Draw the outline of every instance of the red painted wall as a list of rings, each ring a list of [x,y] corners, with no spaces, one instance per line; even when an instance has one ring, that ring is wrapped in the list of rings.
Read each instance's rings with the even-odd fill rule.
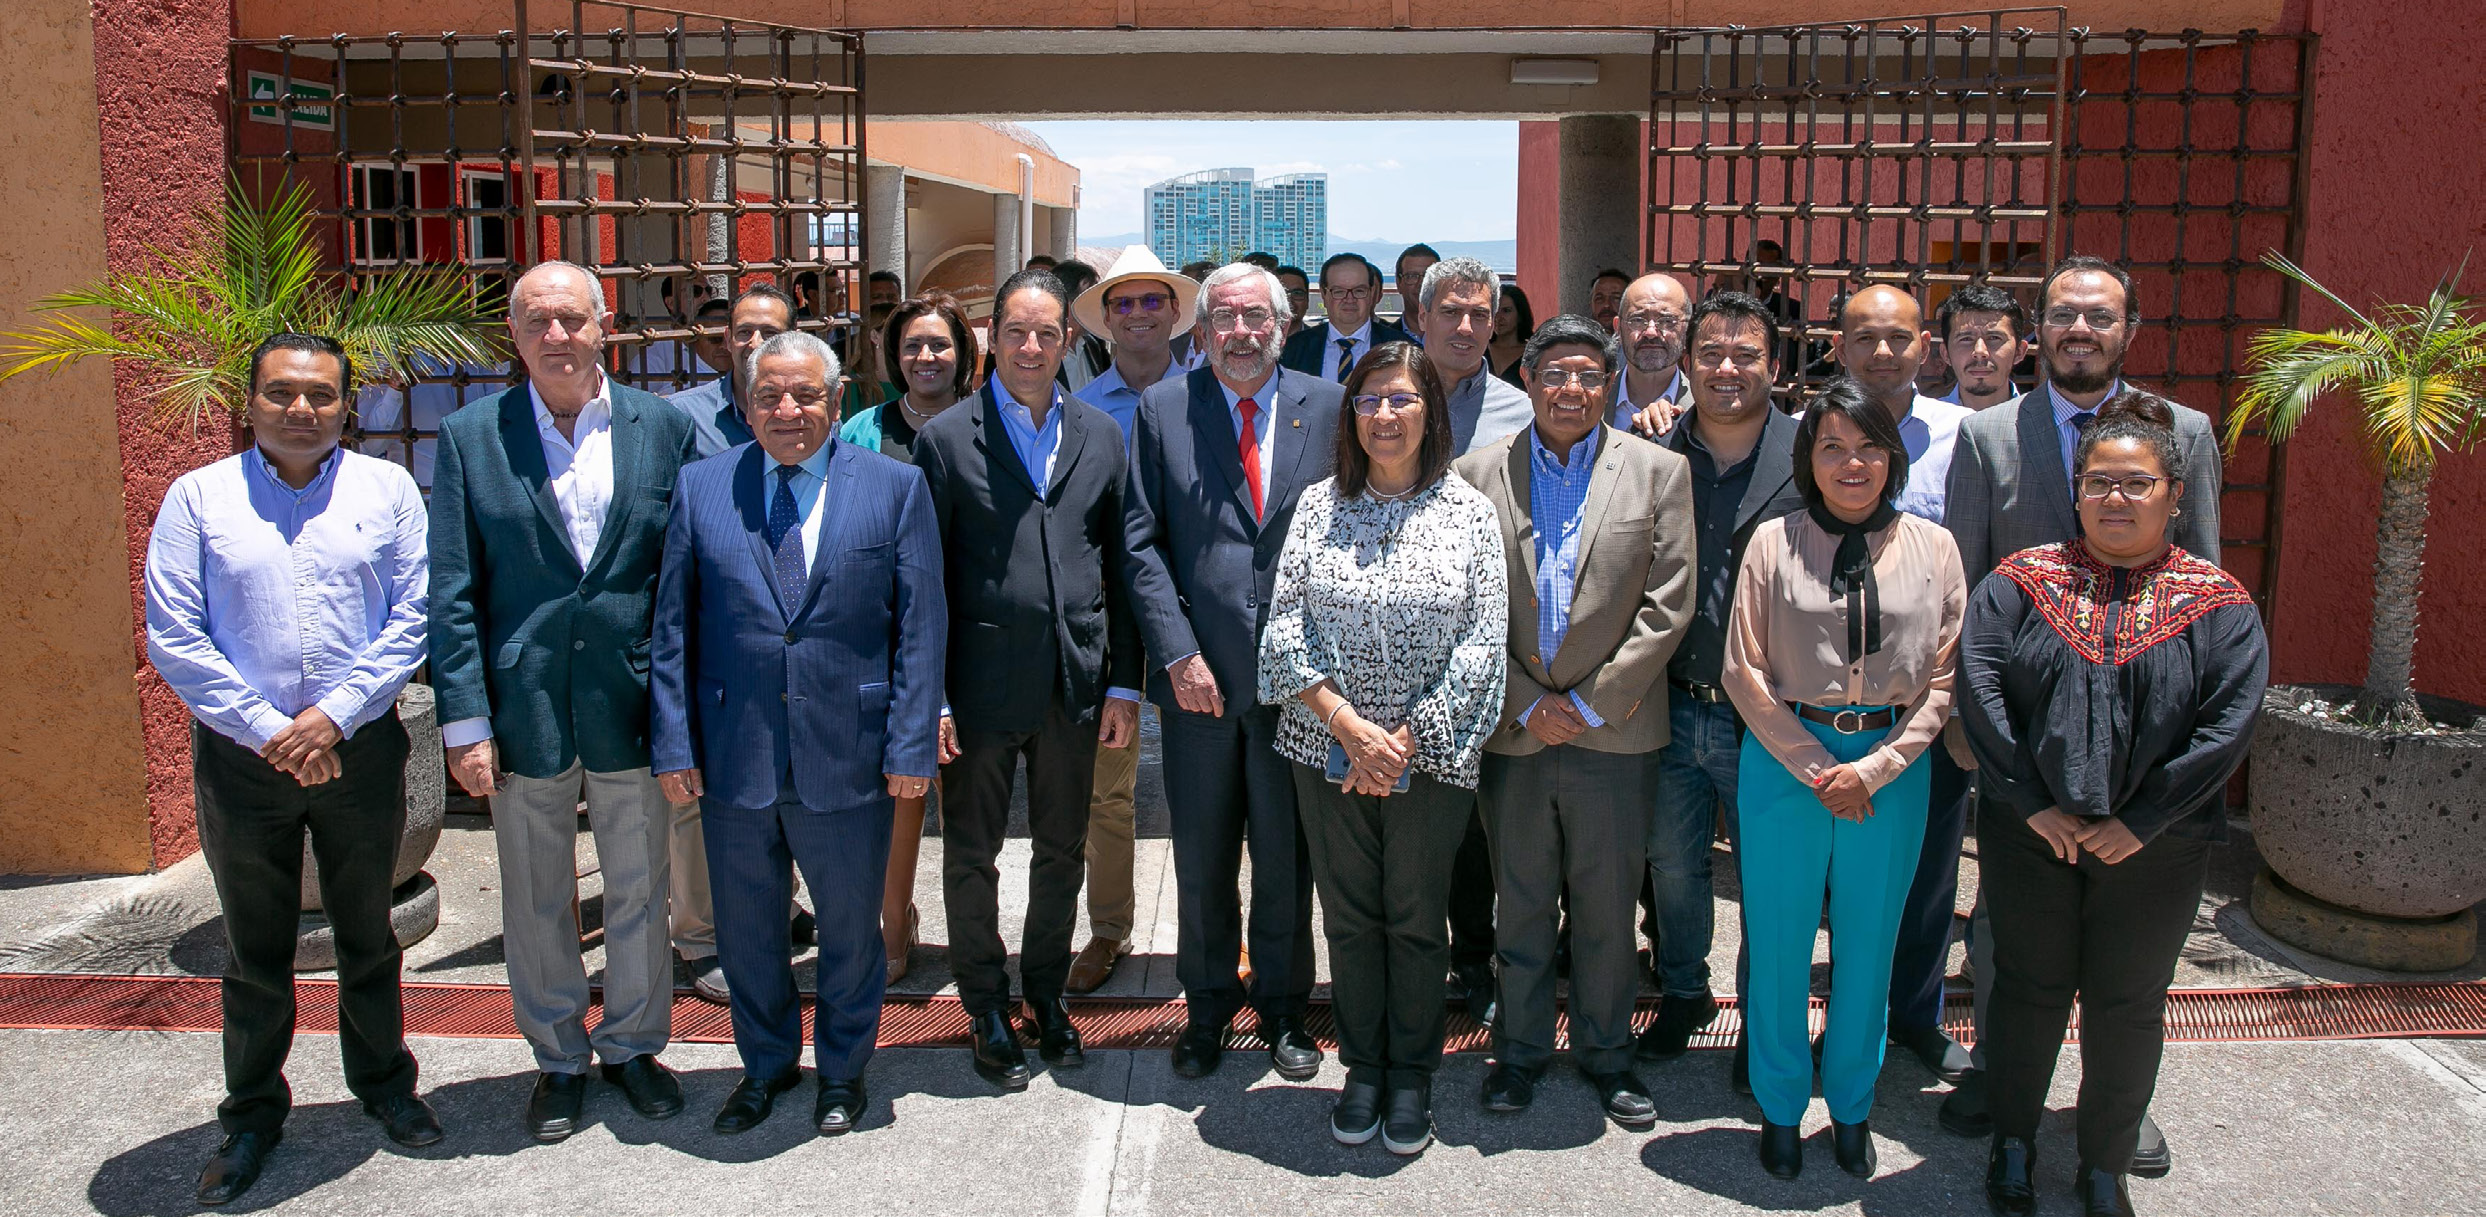
[[[93,35],[109,266],[115,272],[143,267],[150,247],[172,247],[191,231],[199,211],[217,204],[227,175],[225,145],[226,40],[231,22],[231,0],[95,0]],[[130,565],[133,651],[143,710],[152,842],[156,866],[167,865],[197,849],[189,757],[189,714],[145,659],[141,571],[148,534],[163,495],[176,476],[233,452],[233,434],[218,420],[194,434],[172,434],[149,422],[150,404],[139,396],[126,370],[116,372]]]

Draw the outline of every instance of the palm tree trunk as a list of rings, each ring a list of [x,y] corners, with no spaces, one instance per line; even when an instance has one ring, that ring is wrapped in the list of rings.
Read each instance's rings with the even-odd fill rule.
[[[2354,712],[2358,719],[2388,728],[2417,726],[2424,722],[2413,692],[2413,654],[2417,630],[2419,593],[2432,466],[2430,462],[2415,469],[2386,471],[2382,489],[2368,670]]]

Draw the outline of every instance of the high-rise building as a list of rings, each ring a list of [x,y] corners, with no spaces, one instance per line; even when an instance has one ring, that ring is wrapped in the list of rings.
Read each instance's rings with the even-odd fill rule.
[[[1203,260],[1225,263],[1257,250],[1274,254],[1282,263],[1316,268],[1326,255],[1326,174],[1313,173],[1286,175],[1255,183],[1252,168],[1225,168],[1189,173],[1145,188],[1146,241],[1152,251],[1170,267]]]

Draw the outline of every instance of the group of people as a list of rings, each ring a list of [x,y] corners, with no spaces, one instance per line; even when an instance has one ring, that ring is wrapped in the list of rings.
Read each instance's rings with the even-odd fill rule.
[[[817,938],[813,1123],[827,1136],[857,1127],[884,994],[919,935],[913,877],[927,799],[938,797],[949,954],[981,1078],[1006,1091],[1085,1058],[1069,995],[1099,986],[1130,949],[1132,797],[1142,699],[1161,717],[1188,1025],[1171,1051],[1183,1077],[1218,1070],[1240,1014],[1281,1077],[1312,1078],[1325,1054],[1307,1028],[1317,892],[1343,1083],[1328,1120],[1338,1142],[1424,1150],[1450,1000],[1492,1023],[1484,1108],[1524,1112],[1556,1054],[1557,978],[1567,977],[1568,1052],[1613,1123],[1644,1131],[1658,1110],[1638,1067],[1677,1059],[1713,1020],[1711,846],[1729,842],[1742,883],[1735,1080],[1760,1106],[1762,1168],[1792,1178],[1817,1074],[1840,1168],[1870,1178],[1876,1076],[1894,1046],[1953,1083],[1942,1123],[1991,1140],[1986,1191],[1997,1212],[2032,1212],[2038,1122],[2074,996],[2082,1003],[2079,1194],[2088,1213],[2131,1212],[2127,1175],[2165,1172],[2165,1140],[2148,1121],[2165,998],[2265,681],[2266,648],[2254,603],[2216,564],[2219,461],[2204,416],[2121,383],[2136,301],[2118,267],[2075,256],[2046,274],[2034,316],[2008,291],[1960,286],[1927,325],[1912,295],[1880,285],[1847,296],[1834,320],[1838,377],[1781,410],[1782,308],[1651,273],[1609,292],[1612,315],[1533,318],[1515,364],[1495,367],[1507,288],[1475,259],[1428,260],[1398,324],[1376,317],[1380,272],[1352,254],[1320,268],[1326,319],[1304,326],[1291,284],[1250,262],[1179,275],[1136,248],[1077,294],[1045,267],[1012,274],[995,293],[980,384],[975,331],[946,295],[890,303],[877,340],[895,392],[850,414],[843,366],[775,286],[744,289],[723,318],[732,371],[668,402],[612,382],[601,359],[602,289],[590,270],[548,261],[512,285],[509,329],[526,381],[444,422],[429,508],[402,469],[339,447],[354,371],[333,339],[278,334],[253,359],[249,449],[175,483],[146,566],[150,656],[194,712],[200,836],[227,912],[225,1141],[200,1177],[201,1202],[230,1201],[255,1179],[285,1120],[295,893],[306,830],[338,939],[342,1046],[350,1089],[401,1144],[440,1139],[404,1041],[387,892],[407,746],[394,695],[427,658],[452,775],[493,806],[513,1007],[539,1070],[522,1118],[544,1142],[576,1131],[591,1065],[649,1120],[684,1106],[666,1065],[674,950],[730,1013],[744,1074],[713,1119],[718,1134],[755,1128],[802,1078],[795,940]],[[1940,1019],[1962,841],[1974,800],[1983,883],[1972,928],[1976,1049],[1952,1041]],[[602,1019],[589,1028],[572,858],[582,803],[604,876]],[[1001,931],[998,859],[1022,763],[1032,852],[1016,992]],[[1826,1033],[1807,1045],[1812,944],[1826,907],[1833,938]],[[1111,362],[1074,392],[1060,371],[1077,335],[1101,336]],[[1916,391],[1938,338],[1958,401]],[[1644,930],[1661,1002],[1635,1027]],[[2019,394],[2010,370],[2034,349],[2043,379]],[[1072,949],[1083,886],[1095,937]]]

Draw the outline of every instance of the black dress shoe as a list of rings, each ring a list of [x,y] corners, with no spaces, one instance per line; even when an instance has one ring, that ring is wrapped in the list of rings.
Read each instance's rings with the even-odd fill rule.
[[[1408,1156],[1418,1154],[1430,1144],[1433,1135],[1429,1104],[1429,1083],[1420,1083],[1414,1086],[1391,1090],[1385,1099],[1381,1137],[1385,1149],[1394,1154]]]
[[[529,1133],[540,1143],[557,1143],[572,1135],[578,1129],[587,1082],[584,1073],[540,1072],[525,1109],[524,1117]]]
[[[1046,1001],[1031,999],[1027,1002],[1030,1030],[1038,1041],[1040,1056],[1051,1066],[1071,1068],[1083,1066],[1085,1062],[1082,1038],[1068,1012],[1066,1000],[1058,996]]]
[[[1542,1068],[1497,1062],[1490,1069],[1482,1088],[1481,1103],[1488,1111],[1512,1113],[1526,1110],[1533,1102],[1535,1084],[1542,1074]]]
[[[818,940],[817,922],[813,913],[796,905],[789,926],[790,942],[797,947],[815,945]]]
[[[1172,1049],[1172,1068],[1177,1075],[1187,1078],[1201,1078],[1215,1072],[1221,1063],[1226,1029],[1224,1025],[1193,1022],[1188,1025]]]
[[[1762,1123],[1758,1147],[1758,1155],[1765,1172],[1779,1179],[1794,1179],[1800,1175],[1803,1165],[1802,1133],[1799,1125],[1780,1125],[1768,1122],[1765,1117]]]
[[[2138,1131],[2138,1140],[2128,1168],[2129,1175],[2150,1179],[2164,1178],[2172,1170],[2172,1156],[2163,1132],[2153,1119],[2145,1112]]]
[[[1498,982],[1493,962],[1488,960],[1457,966],[1454,971],[1455,990],[1461,995],[1466,1011],[1482,1026],[1492,1026],[1498,1014]]]
[[[1872,1179],[1877,1165],[1877,1155],[1868,1120],[1851,1124],[1839,1122],[1833,1119],[1831,1125],[1835,1157],[1840,1169],[1860,1179]]]
[[[1333,1138],[1341,1144],[1356,1146],[1369,1142],[1380,1130],[1382,1122],[1381,1111],[1384,1096],[1382,1087],[1375,1082],[1358,1080],[1351,1076],[1345,1084],[1333,1108],[1331,1127]]]
[[[1730,1083],[1735,1092],[1746,1097],[1752,1097],[1754,1092],[1750,1081],[1748,1040],[1739,1033],[1732,1052],[1730,1072]]]
[[[2102,1169],[2092,1168],[2083,1163],[2075,1176],[2074,1192],[2081,1205],[2083,1217],[2136,1217],[2125,1177]]]
[[[386,1135],[395,1143],[410,1148],[420,1148],[436,1144],[444,1138],[444,1131],[433,1109],[421,1098],[411,1093],[390,1096],[376,1102],[367,1102],[362,1106],[365,1112],[380,1122]]]
[[[652,1054],[641,1054],[620,1065],[605,1064],[601,1068],[603,1079],[622,1088],[631,1106],[642,1116],[651,1120],[666,1120],[678,1115],[685,1105],[678,1078]]]
[[[2015,1137],[1996,1138],[1990,1151],[1985,1189],[1991,1211],[2001,1217],[2023,1217],[2036,1211],[2037,1199],[2034,1183],[2034,1150],[2029,1142]]]
[[[1641,1034],[1635,1046],[1634,1055],[1637,1060],[1654,1063],[1678,1058],[1687,1051],[1690,1037],[1714,1021],[1717,1008],[1713,995],[1705,990],[1696,996],[1667,995],[1662,998],[1658,1014]]]
[[[1986,1073],[1972,1069],[1963,1075],[1953,1091],[1947,1095],[1938,1110],[1938,1123],[1947,1131],[1959,1136],[1975,1138],[1990,1137],[1992,1133],[1992,1120],[1988,1106]]]
[[[1017,1091],[1025,1089],[1031,1077],[1024,1053],[1009,1016],[999,1010],[973,1017],[971,1022],[972,1062],[975,1072],[987,1081],[1006,1090]]]
[[[1890,1039],[1892,1045],[1905,1049],[1941,1081],[1956,1085],[1973,1066],[1969,1051],[1938,1026],[1909,1030],[1893,1029]]]
[[[245,1132],[228,1135],[199,1174],[196,1201],[202,1205],[221,1205],[240,1197],[259,1177],[267,1155],[281,1140],[282,1134],[281,1129],[265,1132]]]
[[[1321,1049],[1297,1016],[1287,1015],[1261,1019],[1259,1035],[1268,1048],[1273,1068],[1281,1078],[1291,1081],[1309,1080],[1318,1072],[1323,1059]]]
[[[745,1076],[738,1083],[720,1108],[712,1124],[713,1131],[719,1135],[737,1135],[755,1128],[767,1119],[772,1112],[776,1097],[800,1082],[800,1068],[795,1068],[774,1079],[762,1079]]]
[[[859,1123],[868,1105],[868,1098],[863,1080],[859,1078],[842,1082],[833,1082],[821,1077],[815,1102],[814,1125],[821,1136],[836,1136],[852,1131]]]
[[[1582,1071],[1598,1094],[1605,1114],[1616,1125],[1628,1131],[1646,1131],[1655,1127],[1657,1115],[1653,1099],[1642,1081],[1629,1069],[1597,1073]]]

